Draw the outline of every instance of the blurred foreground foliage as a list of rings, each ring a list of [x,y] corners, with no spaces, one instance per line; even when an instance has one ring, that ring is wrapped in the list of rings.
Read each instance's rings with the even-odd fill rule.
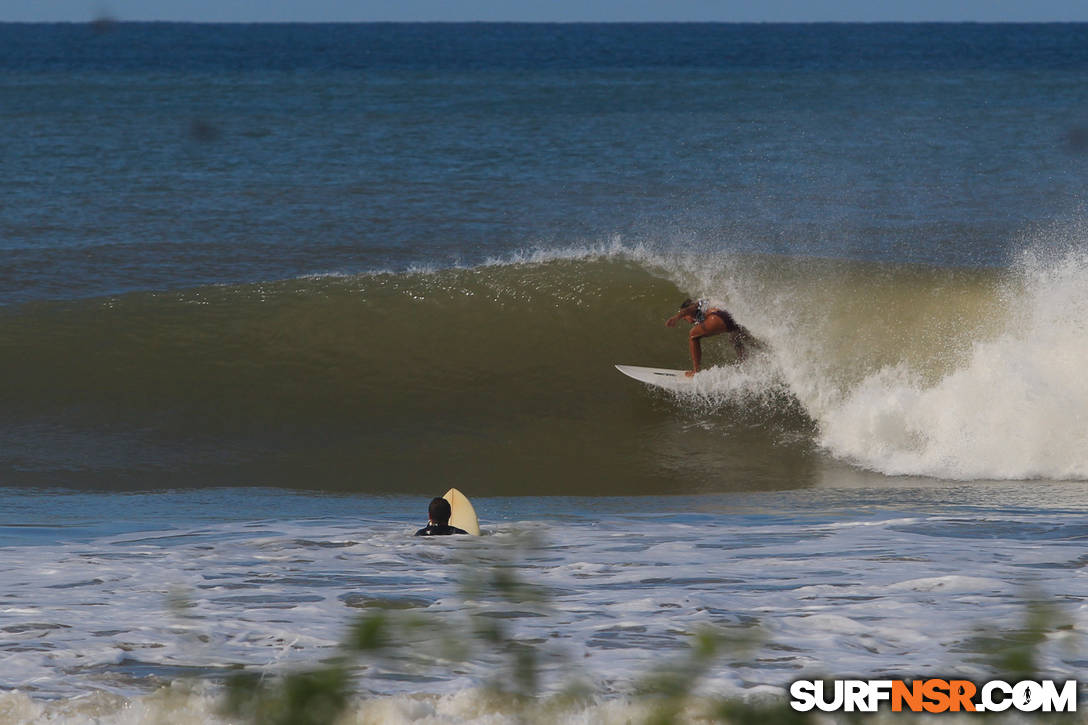
[[[242,671],[228,679],[223,708],[225,716],[261,725],[329,725],[361,721],[352,715],[352,705],[365,694],[367,678],[402,678],[455,669],[474,662],[490,674],[484,688],[501,701],[507,718],[522,723],[553,723],[565,718],[588,722],[585,709],[597,701],[587,680],[577,678],[577,664],[542,640],[521,640],[507,623],[521,616],[547,616],[552,613],[549,591],[518,576],[518,564],[526,549],[539,545],[534,537],[516,536],[512,544],[489,543],[487,562],[474,558],[461,564],[461,603],[453,612],[413,613],[410,609],[380,608],[355,620],[336,654],[319,665],[278,676]],[[691,634],[688,645],[677,657],[663,660],[637,682],[629,697],[636,715],[622,714],[619,721],[630,724],[724,723],[734,725],[804,725],[829,722],[913,722],[932,717],[885,713],[879,714],[794,712],[785,696],[755,700],[703,696],[697,692],[711,668],[751,655],[760,642],[758,628],[735,631],[708,628]],[[979,627],[969,644],[991,672],[1010,681],[1039,678],[1039,649],[1052,634],[1068,628],[1054,607],[1037,598],[1028,600],[1024,625],[1013,631]],[[547,667],[570,677],[560,688],[545,688],[543,676]],[[1009,718],[992,712],[986,720],[1002,722]],[[1076,721],[1075,714],[1059,721]]]

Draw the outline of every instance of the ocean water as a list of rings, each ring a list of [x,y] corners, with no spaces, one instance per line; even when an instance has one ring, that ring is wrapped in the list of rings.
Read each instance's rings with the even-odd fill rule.
[[[547,649],[543,691],[576,669],[593,696],[569,721],[637,720],[639,678],[709,625],[759,641],[715,664],[700,686],[707,696],[772,697],[800,676],[990,676],[994,659],[979,628],[1015,633],[1034,599],[1051,606],[1056,627],[1038,653],[1043,675],[1073,679],[1085,665],[1084,481],[1088,478],[1088,229],[1082,183],[1088,170],[1088,25],[516,25],[216,25],[102,23],[91,25],[0,25],[0,549],[0,721],[214,720],[223,677],[237,670],[274,674],[327,660],[359,613],[390,606],[441,620],[473,606],[461,581],[498,563],[545,588],[547,605],[497,606],[518,637]],[[485,659],[425,670],[407,658],[360,670],[360,715],[388,721],[518,719],[484,692],[496,665]],[[687,366],[686,336],[662,324],[686,295],[725,305],[763,344],[763,351],[739,366],[720,338],[706,343],[704,371],[686,396],[650,390],[618,374],[612,365]],[[474,500],[486,535],[477,540],[415,541],[428,500],[455,485]]]

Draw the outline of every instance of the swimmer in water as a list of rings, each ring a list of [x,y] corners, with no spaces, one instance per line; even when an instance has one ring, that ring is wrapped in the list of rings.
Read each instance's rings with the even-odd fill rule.
[[[437,497],[431,500],[429,507],[429,521],[427,526],[417,531],[415,536],[440,536],[458,534],[468,535],[467,531],[449,525],[449,520],[452,514],[450,503],[445,498]]]
[[[746,328],[736,323],[728,311],[717,307],[712,307],[707,300],[693,300],[689,298],[682,302],[678,313],[666,320],[666,327],[674,327],[680,319],[685,319],[693,325],[689,335],[690,353],[693,365],[692,370],[685,372],[686,377],[690,377],[699,372],[702,358],[701,343],[702,338],[708,337],[724,333],[728,333],[736,353],[738,362],[743,362],[748,354],[748,348],[753,346],[754,339]]]

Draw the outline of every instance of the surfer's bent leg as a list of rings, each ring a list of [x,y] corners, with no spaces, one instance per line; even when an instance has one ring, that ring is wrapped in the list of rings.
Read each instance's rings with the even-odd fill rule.
[[[736,330],[730,333],[730,338],[736,353],[737,358],[737,362],[743,362],[747,356],[747,349],[745,345],[745,336],[741,331]]]
[[[736,330],[731,331],[731,340],[737,352],[738,358],[738,362],[742,362],[747,358],[751,351],[759,351],[765,348],[763,344],[756,338],[751,333],[748,329],[743,326],[738,326]]]
[[[689,338],[690,353],[693,365],[692,370],[686,374],[690,377],[700,370],[701,360],[701,338],[715,335],[726,331],[725,323],[719,318],[715,316],[708,316],[704,322],[694,325],[691,330]]]

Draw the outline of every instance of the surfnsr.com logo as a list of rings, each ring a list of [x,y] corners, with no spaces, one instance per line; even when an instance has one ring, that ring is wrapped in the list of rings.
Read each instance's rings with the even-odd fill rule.
[[[933,679],[921,680],[835,680],[831,681],[797,680],[790,687],[790,705],[795,711],[806,712],[816,709],[826,712],[875,712],[886,706],[893,712],[937,713],[950,712],[1002,712],[1011,709],[1021,712],[1075,712],[1077,708],[1077,681],[1070,680],[1059,683],[1053,680],[1008,682],[994,679],[979,686],[968,680]]]

